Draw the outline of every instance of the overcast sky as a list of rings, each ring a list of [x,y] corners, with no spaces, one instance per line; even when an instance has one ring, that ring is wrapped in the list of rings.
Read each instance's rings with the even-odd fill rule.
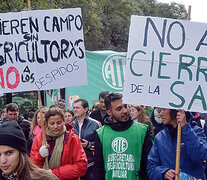
[[[188,6],[191,5],[191,21],[193,21],[207,23],[207,0],[156,0],[159,2],[163,2],[168,3],[173,1],[175,2],[184,4],[188,12]]]

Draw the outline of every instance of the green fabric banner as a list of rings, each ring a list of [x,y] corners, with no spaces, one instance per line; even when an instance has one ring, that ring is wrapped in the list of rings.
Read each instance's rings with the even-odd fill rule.
[[[120,53],[112,51],[86,51],[87,74],[88,84],[88,85],[76,87],[71,87],[65,88],[65,92],[66,108],[72,109],[71,108],[73,107],[73,103],[75,99],[81,98],[86,99],[89,103],[89,107],[91,108],[94,102],[97,102],[98,100],[99,93],[106,90],[110,92],[122,92],[123,90],[124,76],[124,71],[126,63],[126,53]]]
[[[57,101],[58,89],[53,89],[55,90],[50,90],[46,91],[46,106],[49,107],[54,104],[57,104]]]

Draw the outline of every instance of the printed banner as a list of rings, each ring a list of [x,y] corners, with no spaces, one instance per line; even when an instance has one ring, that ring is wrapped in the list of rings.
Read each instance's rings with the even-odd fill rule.
[[[206,112],[207,108],[206,104],[207,98],[207,84],[206,86],[207,77],[207,24],[193,22],[181,20],[153,17],[132,16],[131,19],[127,57],[126,72],[126,77],[124,87],[124,102],[130,104],[138,104],[150,106],[155,106],[169,108],[181,108],[185,110],[199,112]]]
[[[44,100],[46,100],[46,104],[48,108],[52,105],[54,104],[58,104],[58,94],[59,90],[57,89],[52,89],[54,90],[49,90],[45,91],[45,95],[46,99]]]
[[[85,56],[85,51],[83,35],[83,27],[81,13],[81,8],[75,8],[73,9],[58,9],[48,10],[28,11],[16,13],[4,13],[0,14],[1,19],[0,24],[0,92],[6,93],[23,91],[44,90],[68,87],[71,86],[87,85],[87,76]]]
[[[126,65],[126,53],[120,53],[112,51],[86,51],[87,72],[88,78],[88,85],[84,86],[76,87],[72,87],[66,88],[65,92],[66,94],[65,101],[66,99],[66,108],[73,108],[73,101],[79,98],[83,98],[86,99],[89,103],[90,108],[92,107],[93,103],[98,101],[98,97],[100,92],[102,91],[117,92],[121,92],[123,91],[123,87],[125,72],[124,70]]]

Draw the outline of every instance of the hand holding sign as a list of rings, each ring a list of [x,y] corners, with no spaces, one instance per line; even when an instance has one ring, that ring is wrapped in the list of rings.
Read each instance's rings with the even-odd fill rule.
[[[187,125],[186,115],[184,111],[185,110],[179,109],[178,110],[176,118],[178,124],[179,122],[181,125],[182,128],[186,123]]]
[[[175,170],[171,169],[166,172],[164,177],[166,178],[164,179],[170,180],[174,180],[176,174],[178,175],[180,173],[175,173],[177,172]]]

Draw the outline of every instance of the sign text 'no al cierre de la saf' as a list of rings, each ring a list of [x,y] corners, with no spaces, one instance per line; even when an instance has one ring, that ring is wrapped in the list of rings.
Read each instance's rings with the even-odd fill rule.
[[[125,83],[124,86],[124,102],[130,104],[140,104],[150,106],[170,108],[181,108],[185,110],[199,112],[206,112],[207,108],[207,28],[207,24],[187,21],[163,18],[153,17],[132,16],[131,20],[127,58]]]
[[[83,28],[81,12],[81,8],[75,8],[73,9],[58,9],[48,10],[28,11],[16,13],[4,13],[0,14],[0,92],[2,93],[52,89],[72,86],[87,85],[87,78],[83,32]]]

